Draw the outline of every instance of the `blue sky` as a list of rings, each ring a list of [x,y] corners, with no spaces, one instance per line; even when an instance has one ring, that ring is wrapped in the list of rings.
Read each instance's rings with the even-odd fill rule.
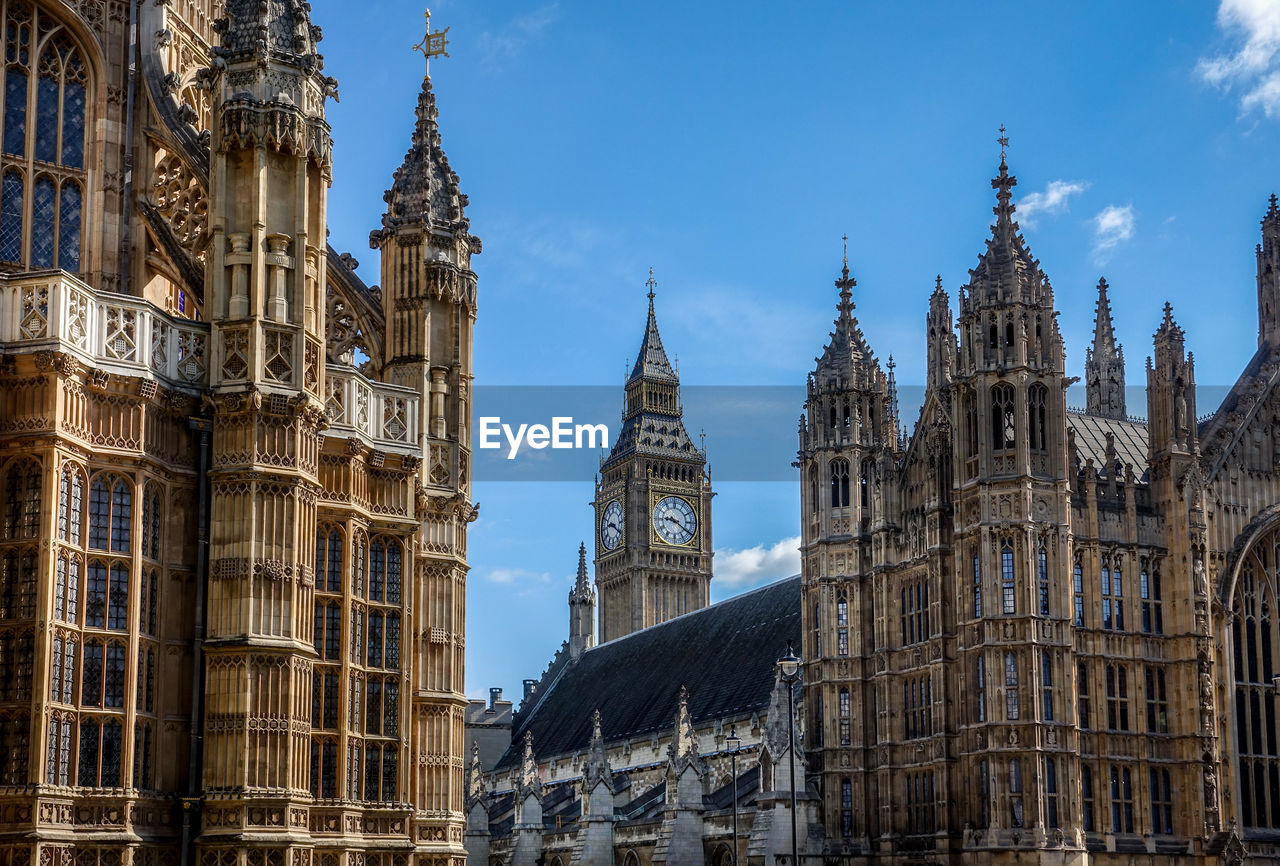
[[[450,58],[431,63],[445,149],[472,203],[467,212],[485,250],[473,263],[481,287],[475,349],[477,385],[620,386],[643,333],[647,268],[655,268],[659,325],[687,385],[799,385],[822,348],[834,313],[842,234],[848,233],[858,318],[882,361],[893,353],[903,386],[922,382],[925,302],[939,273],[953,300],[989,233],[999,125],[1006,124],[1023,232],[1055,286],[1070,371],[1081,374],[1099,275],[1108,280],[1131,385],[1138,385],[1165,299],[1188,334],[1201,386],[1232,383],[1256,347],[1255,246],[1268,194],[1280,188],[1280,2],[1268,0],[1042,3],[1008,2],[610,3],[450,0],[433,4],[433,25],[449,28]],[[478,482],[481,516],[470,539],[467,689],[472,695],[538,675],[567,632],[566,603],[579,541],[592,539],[591,482],[588,476],[572,482]],[[365,281],[379,282],[377,257],[366,244],[383,211],[382,195],[409,141],[423,60],[408,47],[421,38],[422,8],[399,2],[314,0],[312,17],[325,31],[326,70],[341,82],[342,101],[328,109],[336,143],[329,218],[332,244],[360,258]],[[714,511],[716,600],[794,570],[799,495],[791,482],[718,482]],[[733,419],[689,419],[691,433],[703,427],[714,466],[717,429]]]

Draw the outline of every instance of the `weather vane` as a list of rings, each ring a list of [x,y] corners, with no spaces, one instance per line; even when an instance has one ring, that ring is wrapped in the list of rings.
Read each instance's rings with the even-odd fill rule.
[[[654,290],[658,284],[654,276],[653,267],[649,267],[649,277],[645,284],[649,288],[648,297],[651,301],[655,298]]]
[[[429,8],[424,12],[425,24],[425,38],[411,49],[423,52],[427,72],[429,76],[429,60],[434,56],[450,57],[447,49],[448,42],[446,35],[449,31],[449,26],[441,31],[431,32],[430,23],[431,14]]]
[[[1009,139],[1007,135],[1005,124],[1002,124],[999,130],[1001,134],[997,141],[1001,146],[1001,156],[1002,162],[1006,157],[1006,151],[1009,144]]]

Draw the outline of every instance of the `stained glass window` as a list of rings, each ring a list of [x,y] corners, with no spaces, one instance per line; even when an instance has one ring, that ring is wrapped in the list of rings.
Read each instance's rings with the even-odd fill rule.
[[[82,667],[81,706],[102,706],[102,680],[104,653],[104,648],[102,642],[94,640],[86,642]]]
[[[0,119],[3,129],[0,146],[17,166],[5,176],[0,195],[0,259],[33,268],[59,267],[78,273],[82,263],[82,237],[90,77],[84,56],[65,27],[48,13],[25,2],[9,2],[0,14],[4,21],[4,64],[0,66],[3,106]],[[31,52],[38,33],[42,48],[38,58]],[[29,213],[31,224],[24,226],[24,216]]]
[[[89,510],[89,548],[106,550],[108,537],[108,527],[110,512],[110,496],[106,481],[100,478],[93,482],[90,493]]]
[[[116,563],[111,566],[108,601],[106,610],[107,615],[106,628],[114,630],[126,630],[128,622],[128,596],[129,574],[128,569],[123,563]]]
[[[383,540],[375,540],[371,546],[371,566],[369,578],[369,599],[375,601],[383,601],[384,578],[385,574],[386,548]]]
[[[54,261],[56,202],[57,196],[55,181],[45,174],[36,179],[32,210],[32,225],[30,265],[34,268],[52,268]]]
[[[153,788],[152,779],[152,731],[150,725],[144,724],[138,724],[134,729],[133,786],[140,789],[149,789]]]
[[[4,121],[5,127],[3,143],[4,153],[21,157],[25,154],[28,77],[21,69],[11,67],[6,71],[5,90]]]
[[[18,171],[11,170],[4,173],[3,182],[0,186],[0,261],[17,262],[21,260],[24,184],[22,176]]]
[[[123,478],[116,481],[112,491],[111,536],[111,551],[116,552],[128,552],[131,532],[131,502],[132,492],[129,484]]]
[[[4,539],[16,539],[34,537],[39,529],[41,473],[40,465],[34,461],[24,460],[12,464],[7,473],[4,509]]]
[[[125,647],[121,642],[113,641],[107,645],[106,651],[105,670],[104,702],[105,706],[113,708],[122,708],[124,704],[125,670]]]
[[[60,85],[56,70],[52,69],[49,55],[53,53],[52,44],[46,51],[43,65],[46,69],[37,82],[36,143],[35,157],[38,161],[56,162],[58,153],[57,143],[59,128],[58,124]]]

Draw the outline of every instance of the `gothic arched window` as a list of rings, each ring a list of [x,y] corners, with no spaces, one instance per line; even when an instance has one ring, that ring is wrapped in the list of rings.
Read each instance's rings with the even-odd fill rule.
[[[1273,530],[1252,546],[1242,562],[1232,601],[1232,646],[1234,673],[1234,713],[1241,819],[1245,827],[1280,829],[1280,747],[1277,730],[1277,696],[1274,678],[1280,671],[1280,634],[1277,629],[1275,573],[1280,557],[1280,534]]]
[[[992,445],[994,450],[1005,450],[1015,447],[1015,429],[1014,413],[1015,401],[1013,385],[1001,382],[991,389],[991,403]]]
[[[830,491],[832,507],[847,507],[850,503],[849,464],[845,459],[836,459],[830,463]]]
[[[1048,396],[1047,388],[1040,383],[1034,383],[1029,387],[1028,396],[1029,446],[1034,451],[1047,451],[1046,407]]]
[[[75,463],[68,461],[63,464],[59,485],[58,535],[61,540],[77,547],[81,545],[84,519],[84,498],[86,482],[83,472]]]
[[[1001,572],[1002,610],[1005,615],[1014,614],[1016,609],[1014,554],[1012,544],[1007,541],[1001,546]]]
[[[132,488],[130,482],[123,478],[104,476],[96,476],[91,485],[89,505],[89,548],[124,553],[129,552],[132,524]]]
[[[1047,563],[1047,548],[1042,544],[1039,548],[1037,554],[1037,575],[1039,607],[1039,613],[1043,616],[1048,616],[1050,612],[1050,594],[1049,575]]]
[[[154,482],[148,482],[143,493],[142,550],[143,556],[158,561],[161,557],[160,536],[161,532],[162,496],[159,485]]]
[[[1016,655],[1012,652],[1005,652],[1005,698],[1006,720],[1013,721],[1020,718],[1019,693],[1018,687],[1019,679]]]
[[[0,146],[7,167],[0,182],[0,262],[32,269],[57,267],[76,274],[82,270],[87,138],[90,76],[86,58],[66,28],[49,13],[25,0],[9,0],[3,9],[4,61],[0,66],[0,94],[4,104],[0,114]]]
[[[3,525],[3,540],[16,540],[36,537],[39,527],[41,482],[41,467],[37,461],[28,459],[12,462],[6,472],[5,483]]]

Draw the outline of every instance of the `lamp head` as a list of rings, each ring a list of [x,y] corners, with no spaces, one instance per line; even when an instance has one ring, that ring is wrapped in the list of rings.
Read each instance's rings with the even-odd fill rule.
[[[788,641],[786,654],[781,658],[777,662],[783,682],[792,683],[798,679],[801,661],[793,652],[792,643]]]

